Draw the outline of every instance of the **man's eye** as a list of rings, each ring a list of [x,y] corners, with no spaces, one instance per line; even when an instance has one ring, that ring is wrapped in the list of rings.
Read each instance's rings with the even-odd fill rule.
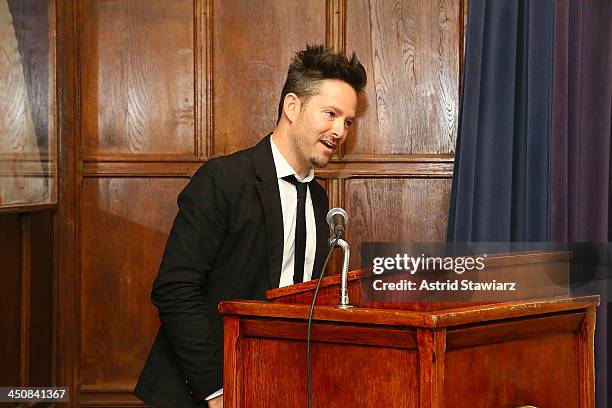
[[[345,122],[345,126],[348,128],[352,126],[353,125],[353,121],[351,120],[346,120]]]
[[[325,115],[328,117],[333,117],[331,118],[335,117],[335,112],[331,111],[325,111]]]

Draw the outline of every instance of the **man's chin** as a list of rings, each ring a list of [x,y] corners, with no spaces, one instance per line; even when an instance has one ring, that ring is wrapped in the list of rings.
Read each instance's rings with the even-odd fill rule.
[[[329,158],[318,158],[312,157],[314,158],[311,158],[310,162],[313,168],[322,168],[326,167],[329,161]]]

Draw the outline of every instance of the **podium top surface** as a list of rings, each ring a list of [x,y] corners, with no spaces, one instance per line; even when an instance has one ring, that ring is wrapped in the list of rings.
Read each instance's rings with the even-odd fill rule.
[[[313,316],[313,320],[322,321],[404,326],[438,328],[504,319],[532,316],[544,314],[577,311],[596,308],[599,304],[600,298],[597,294],[592,296],[558,297],[553,298],[470,306],[431,311],[421,311],[378,309],[357,307],[346,309],[341,309],[334,306],[316,306]],[[219,304],[219,311],[224,315],[233,315],[304,320],[308,319],[310,311],[310,305],[249,300],[237,300],[235,301],[224,301]]]

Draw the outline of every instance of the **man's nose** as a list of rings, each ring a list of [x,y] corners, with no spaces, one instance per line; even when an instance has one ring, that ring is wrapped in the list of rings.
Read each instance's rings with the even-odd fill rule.
[[[342,139],[343,136],[346,130],[344,124],[344,119],[340,118],[338,118],[338,119],[334,121],[333,129],[332,130],[333,134],[336,139]]]

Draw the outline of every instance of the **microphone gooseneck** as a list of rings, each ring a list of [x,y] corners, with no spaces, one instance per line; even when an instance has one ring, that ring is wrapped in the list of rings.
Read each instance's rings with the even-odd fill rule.
[[[340,302],[337,307],[344,309],[352,307],[349,302],[348,291],[348,266],[350,255],[348,243],[342,239],[345,232],[345,225],[348,220],[348,216],[345,210],[338,208],[332,208],[328,213],[326,217],[327,222],[333,232],[333,234],[329,242],[329,250],[326,258],[316,287],[311,305],[308,321],[306,349],[307,349],[307,407],[312,408],[311,389],[311,355],[310,351],[311,335],[311,328],[316,301],[321,282],[325,274],[326,268],[332,252],[336,246],[340,246],[343,250],[343,266],[341,275]]]

